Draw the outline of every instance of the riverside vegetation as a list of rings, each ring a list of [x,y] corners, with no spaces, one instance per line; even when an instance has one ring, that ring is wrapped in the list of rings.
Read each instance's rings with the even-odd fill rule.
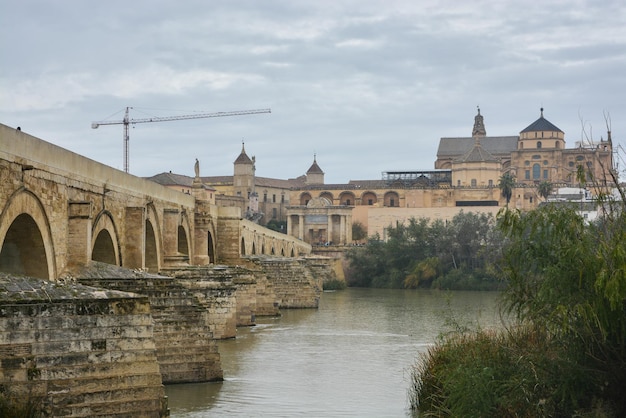
[[[626,214],[621,204],[606,201],[600,196],[602,215],[597,222],[587,223],[574,208],[548,205],[527,213],[503,209],[498,218],[498,228],[505,237],[502,257],[498,262],[500,274],[507,285],[502,294],[502,309],[514,322],[502,331],[474,330],[458,330],[441,338],[417,363],[412,372],[412,386],[409,391],[412,409],[419,417],[545,417],[626,417],[626,399],[623,395],[626,379]]]
[[[492,215],[461,212],[450,221],[435,220],[431,222],[428,218],[410,219],[407,224],[398,224],[387,229],[385,242],[378,237],[370,238],[366,245],[352,248],[346,256],[350,263],[347,275],[348,286],[384,288],[430,288],[456,290],[496,290],[502,288],[503,284],[493,266],[500,257],[504,238]]]

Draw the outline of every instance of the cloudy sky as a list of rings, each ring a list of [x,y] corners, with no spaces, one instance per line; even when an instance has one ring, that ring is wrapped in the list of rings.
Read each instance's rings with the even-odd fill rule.
[[[122,119],[127,105],[133,118],[271,108],[272,113],[134,125],[130,132],[130,173],[147,177],[167,170],[192,176],[195,158],[200,159],[201,175],[230,175],[243,140],[248,155],[256,156],[258,177],[292,178],[304,174],[316,156],[328,183],[343,183],[353,179],[379,179],[382,171],[433,169],[439,137],[470,136],[477,105],[482,110],[488,135],[515,135],[538,118],[542,106],[545,117],[564,131],[569,148],[584,136],[582,127],[592,139],[606,138],[606,115],[610,120],[614,141],[626,145],[626,3],[622,0],[515,1],[401,0],[266,0],[262,1],[162,0],[105,1],[63,0],[3,0],[0,11],[2,69],[0,73],[0,122],[113,167],[123,169],[123,126],[114,125],[91,129],[91,121]]]

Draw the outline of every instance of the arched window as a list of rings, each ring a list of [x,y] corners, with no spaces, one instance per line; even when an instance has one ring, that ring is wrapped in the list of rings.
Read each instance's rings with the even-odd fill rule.
[[[311,199],[311,195],[308,193],[303,193],[300,197],[300,205],[305,206],[306,206]]]
[[[391,191],[390,191],[385,194],[384,199],[384,206],[389,207],[399,207],[399,197],[398,193]]]
[[[540,165],[538,164],[534,164],[532,170],[532,176],[534,180],[536,180],[540,179],[540,171],[541,173]]]
[[[374,205],[377,203],[377,199],[376,195],[372,192],[367,192],[362,195],[361,200],[361,204],[364,205]]]
[[[334,200],[334,197],[332,193],[325,191],[320,194],[320,197],[328,199],[330,202],[332,204]]]
[[[541,141],[537,141],[537,149],[541,149],[542,147],[542,143]]]
[[[348,206],[354,205],[356,200],[354,194],[350,192],[342,192],[339,197],[341,205]]]

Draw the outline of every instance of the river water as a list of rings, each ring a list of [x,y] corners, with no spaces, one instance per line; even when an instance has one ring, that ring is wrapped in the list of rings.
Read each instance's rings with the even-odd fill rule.
[[[418,355],[434,342],[441,333],[451,330],[450,321],[463,325],[498,326],[500,321],[497,311],[497,292],[449,292],[350,288],[342,291],[323,293],[318,310],[283,310],[280,318],[259,318],[255,327],[238,329],[237,338],[218,342],[225,380],[219,383],[170,385],[166,387],[172,417],[408,417],[408,392],[411,382],[410,373]]]

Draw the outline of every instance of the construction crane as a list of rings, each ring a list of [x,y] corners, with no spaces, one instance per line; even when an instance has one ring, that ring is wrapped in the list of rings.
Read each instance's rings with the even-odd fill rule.
[[[106,121],[98,121],[91,124],[92,129],[96,129],[100,126],[105,125],[124,125],[123,139],[124,143],[124,170],[127,174],[129,171],[129,126],[140,123],[162,122],[169,121],[219,117],[246,115],[254,114],[271,113],[271,109],[260,109],[236,111],[219,112],[213,113],[201,113],[177,116],[155,117],[136,119],[129,119],[129,111],[133,107],[126,107],[125,112],[124,120]]]

